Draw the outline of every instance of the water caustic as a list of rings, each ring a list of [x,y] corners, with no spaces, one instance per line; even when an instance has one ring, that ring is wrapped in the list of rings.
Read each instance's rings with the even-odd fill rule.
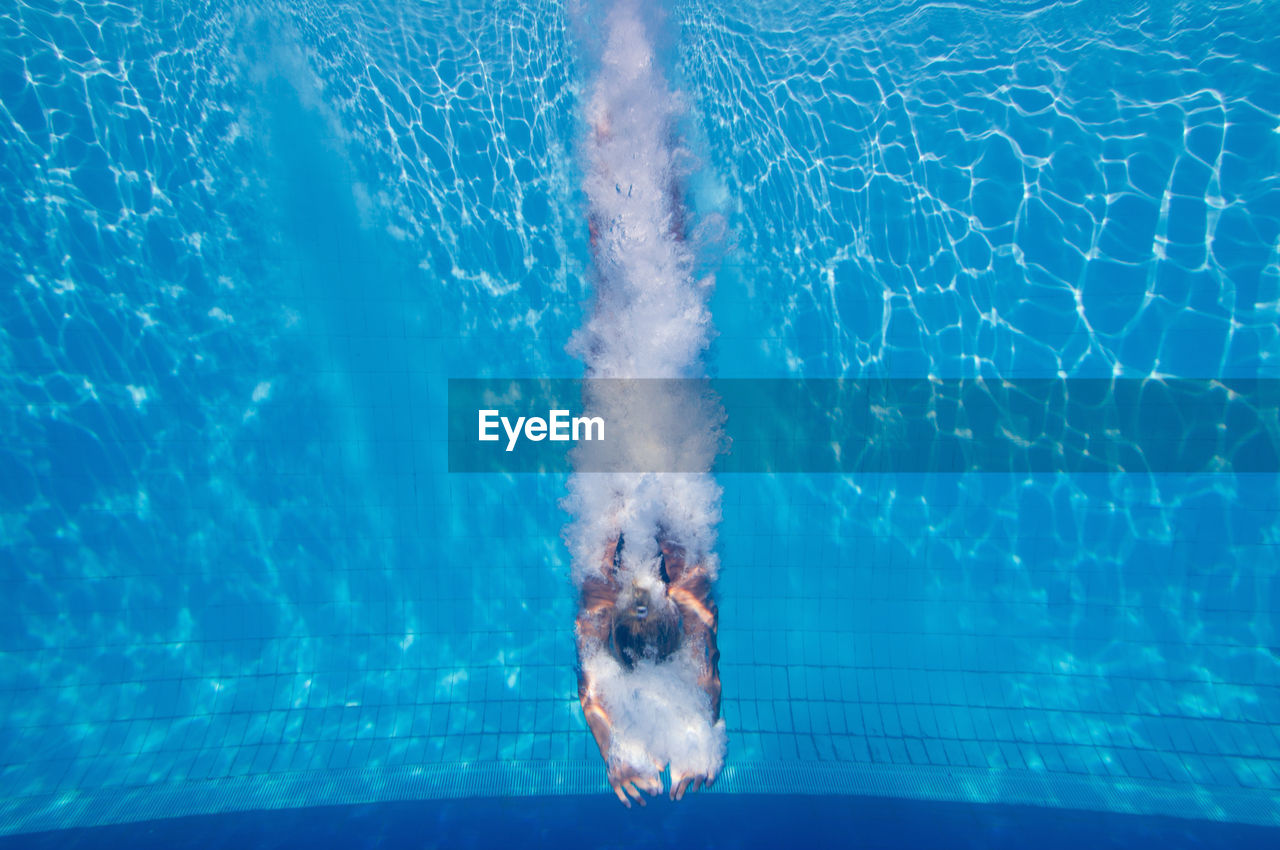
[[[708,134],[711,163],[733,188],[740,282],[753,297],[752,325],[737,329],[737,311],[712,304],[725,335],[755,333],[759,361],[731,364],[746,377],[783,360],[810,375],[1101,376],[1276,374],[1277,283],[1276,134],[1280,113],[1275,91],[1274,40],[1259,27],[1251,4],[1215,3],[1183,8],[1089,2],[996,4],[985,12],[920,4],[821,5],[802,15],[794,5],[768,4],[732,12],[699,5],[682,7],[683,68]]]
[[[446,473],[445,382],[452,376],[849,377],[1277,377],[1280,288],[1280,56],[1269,3],[674,3],[628,30],[606,5],[333,3],[49,4],[21,1],[0,11],[0,587],[11,614],[0,622],[0,832],[210,811],[459,794],[604,793],[610,769],[716,776],[716,791],[896,794],[1280,823],[1279,492],[1274,475],[1201,474],[513,476]],[[634,633],[641,590],[646,614],[680,623],[678,644],[603,628],[584,654],[620,744],[606,769],[579,700],[574,625],[587,581],[625,572],[609,605]],[[715,429],[695,421],[667,451],[708,452]],[[714,595],[670,581],[676,549],[684,565],[717,581]]]

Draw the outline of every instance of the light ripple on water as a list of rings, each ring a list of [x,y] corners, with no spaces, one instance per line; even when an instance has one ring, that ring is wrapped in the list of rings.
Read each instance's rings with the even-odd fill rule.
[[[267,7],[23,3],[0,14],[0,373],[0,562],[11,607],[0,654],[7,797],[108,784],[408,760],[580,757],[567,640],[566,558],[556,535],[563,482],[450,479],[429,435],[447,374],[573,373],[562,344],[581,320],[587,248],[575,156],[580,78],[562,10],[553,4],[280,4]],[[730,250],[719,279],[713,364],[728,375],[1275,375],[1280,294],[1280,101],[1270,4],[1025,3],[675,4],[674,65],[700,123],[685,131],[705,165],[690,195],[704,212],[731,207]],[[925,686],[888,675],[847,739],[823,739],[841,758],[894,761],[882,722],[994,645],[1015,649],[972,679],[993,686],[967,712],[1018,712],[1028,742],[1049,740],[1095,775],[1126,774],[1114,750],[1153,752],[1174,779],[1277,789],[1276,750],[1240,742],[1181,759],[1176,735],[1272,734],[1280,723],[1275,630],[1277,499],[1274,478],[1037,476],[1026,481],[812,478],[726,482],[724,585],[726,621],[775,629],[778,611],[755,598],[765,580],[789,587],[786,611],[826,623],[810,587],[814,563],[849,595],[832,601],[850,626],[825,632],[831,657],[877,675],[916,670]],[[744,717],[751,703],[726,701],[726,714],[745,724],[735,758],[779,758]],[[724,634],[726,682],[750,676],[747,629]],[[771,544],[772,575],[752,571],[760,528],[796,549]],[[814,741],[775,717],[781,740]],[[475,605],[497,577],[510,594]],[[527,695],[508,718],[497,694]],[[281,147],[280,135],[302,127],[305,144]],[[440,553],[439,540],[463,541],[464,555]],[[331,202],[313,217],[308,198]]]
[[[708,127],[710,156],[740,207],[734,226],[741,266],[737,285],[722,287],[716,313],[725,336],[754,336],[753,358],[731,363],[744,376],[802,371],[805,375],[1090,376],[1168,374],[1187,376],[1277,375],[1280,211],[1276,199],[1280,114],[1274,46],[1254,4],[1185,6],[1172,18],[1138,4],[1000,4],[981,14],[949,4],[832,5],[799,15],[791,5],[763,4],[741,9],[696,3],[682,6],[681,67]],[[751,294],[750,314],[736,293]]]

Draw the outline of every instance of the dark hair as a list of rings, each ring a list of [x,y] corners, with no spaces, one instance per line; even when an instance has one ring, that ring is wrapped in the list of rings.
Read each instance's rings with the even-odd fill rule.
[[[616,658],[626,669],[632,669],[635,663],[645,657],[658,662],[668,657],[679,647],[679,618],[656,614],[643,620],[624,616],[615,616],[611,647]]]

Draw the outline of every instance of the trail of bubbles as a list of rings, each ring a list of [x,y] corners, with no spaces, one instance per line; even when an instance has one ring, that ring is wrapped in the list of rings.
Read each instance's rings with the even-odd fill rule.
[[[607,13],[596,80],[587,105],[588,132],[583,148],[595,270],[595,309],[571,342],[569,349],[586,362],[588,378],[692,378],[702,374],[701,355],[708,343],[712,324],[706,304],[712,281],[694,279],[692,253],[684,239],[684,213],[679,192],[689,154],[678,145],[674,126],[683,109],[681,97],[670,89],[656,61],[649,26],[632,0],[620,0]],[[640,545],[662,532],[696,556],[710,555],[719,514],[719,489],[708,475],[592,475],[576,475],[570,482],[570,508],[575,517],[568,536],[579,581],[583,570],[596,570],[602,545],[621,531],[629,541],[628,553],[657,557],[656,545]],[[717,423],[693,420],[671,437],[664,451],[675,452],[692,445],[709,446]],[[625,411],[629,418],[653,419],[652,411],[626,410],[625,399],[596,392],[589,401],[594,409]],[[627,428],[627,418],[605,416],[610,425]]]
[[[620,0],[605,10],[580,10],[578,23],[585,31],[597,13],[602,21],[594,83],[586,106],[586,137],[582,146],[595,276],[594,312],[570,342],[570,351],[585,361],[587,378],[695,378],[704,374],[701,359],[712,332],[707,302],[712,280],[697,280],[694,255],[684,237],[686,223],[681,189],[692,159],[679,141],[675,126],[684,109],[683,98],[670,88],[655,56],[654,25],[633,0]],[[566,506],[574,518],[564,533],[572,555],[575,583],[615,580],[625,596],[629,587],[661,587],[659,540],[679,547],[714,579],[717,563],[713,551],[721,491],[709,473],[695,474],[578,473],[571,478]],[[646,775],[670,763],[673,774],[715,775],[724,757],[724,731],[698,681],[703,661],[685,650],[659,664],[624,672],[604,641],[582,645],[581,662],[599,688],[612,723],[611,768],[620,762]],[[589,388],[585,407],[615,428],[643,434],[663,433],[662,440],[622,439],[618,445],[647,445],[653,469],[671,468],[660,457],[699,455],[709,471],[718,437],[718,422],[690,399],[673,397],[642,405],[612,381],[607,389]],[[610,551],[617,540],[624,540],[615,577]],[[638,468],[620,460],[618,468]]]

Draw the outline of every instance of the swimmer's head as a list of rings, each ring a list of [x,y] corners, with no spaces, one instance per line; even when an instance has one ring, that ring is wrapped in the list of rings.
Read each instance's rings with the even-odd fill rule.
[[[679,620],[677,610],[664,593],[648,585],[636,582],[620,597],[615,613],[612,638],[612,647],[617,658],[625,667],[630,668],[641,659],[662,660],[676,650],[679,640]]]
[[[631,602],[632,606],[629,613],[637,620],[643,620],[647,619],[650,599],[650,594],[647,589],[637,588],[634,593]]]

